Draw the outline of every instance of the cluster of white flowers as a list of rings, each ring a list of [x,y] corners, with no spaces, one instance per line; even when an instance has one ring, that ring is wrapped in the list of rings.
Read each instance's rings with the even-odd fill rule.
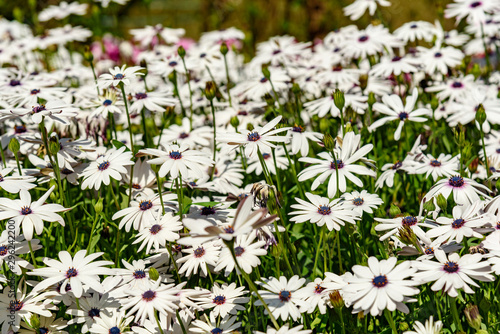
[[[87,28],[67,26],[52,29],[38,37],[24,24],[1,19],[0,28],[0,68],[0,218],[3,230],[0,239],[1,284],[0,307],[1,333],[99,333],[103,334],[232,333],[244,326],[256,333],[295,333],[330,332],[309,314],[327,317],[330,310],[342,317],[346,308],[359,317],[385,315],[394,332],[393,311],[410,312],[423,287],[450,297],[450,306],[462,292],[472,294],[482,287],[476,282],[492,282],[500,272],[500,200],[491,184],[500,177],[500,73],[491,71],[492,51],[499,51],[500,1],[455,0],[443,13],[465,28],[446,32],[439,22],[410,21],[392,32],[381,24],[359,28],[352,24],[330,33],[317,43],[299,42],[290,36],[277,36],[259,44],[255,56],[246,64],[240,51],[245,35],[235,28],[204,33],[197,42],[188,43],[183,29],[172,29],[157,25],[129,31],[134,39],[120,43],[121,61],[114,60],[101,50],[79,54],[70,43],[86,41],[93,34]],[[62,2],[39,13],[41,22],[86,14],[89,5]],[[356,0],[343,11],[352,21],[390,5],[387,0]],[[439,333],[444,323],[429,318],[425,325],[415,320],[415,333]],[[479,57],[485,55],[487,77],[481,73]],[[11,274],[19,277],[17,285],[7,287]],[[106,8],[112,0],[97,0]]]

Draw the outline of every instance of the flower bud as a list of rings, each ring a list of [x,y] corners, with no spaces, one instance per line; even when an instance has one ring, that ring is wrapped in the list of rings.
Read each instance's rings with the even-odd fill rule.
[[[50,137],[48,145],[49,145],[49,150],[52,155],[56,155],[59,151],[60,149],[60,145],[59,140],[55,137]]]
[[[231,116],[230,122],[231,126],[233,126],[236,130],[238,126],[239,126],[240,122],[237,116],[233,116],[232,118]]]
[[[100,200],[95,204],[94,208],[97,216],[98,215],[103,211],[103,199],[102,197],[98,199]]]
[[[477,107],[476,116],[475,114],[475,119],[481,126],[486,120],[486,113],[483,104],[479,104]]]
[[[224,42],[222,42],[220,47],[220,51],[223,56],[225,56],[228,52],[228,47],[226,43]]]
[[[15,155],[19,152],[20,148],[20,145],[18,139],[14,137],[13,136],[9,143],[8,147],[11,152]]]
[[[263,65],[265,66],[262,66],[262,71],[264,78],[268,79],[269,80],[271,75],[269,70],[267,66]]]
[[[475,157],[468,166],[469,170],[471,173],[475,173],[477,170],[479,162],[479,158],[477,157]]]
[[[479,330],[481,326],[482,321],[477,305],[468,305],[465,309],[464,311],[468,324],[473,328],[477,330]]]
[[[207,99],[212,100],[214,99],[216,92],[216,87],[215,82],[211,81],[207,81],[206,84],[204,92]]]
[[[253,124],[249,123],[247,125],[247,130],[249,131],[253,131],[254,129],[254,128]]]
[[[438,205],[443,212],[446,212],[447,210],[447,200],[441,193],[436,197],[436,201]]]
[[[158,280],[160,276],[159,273],[156,268],[152,267],[150,268],[149,269],[149,278],[154,281],[156,281]]]
[[[367,103],[368,101],[369,106],[371,106],[376,102],[376,98],[374,93],[373,92],[369,92],[368,98]]]
[[[88,46],[85,48],[84,55],[84,59],[90,63],[92,62],[94,58],[92,52],[91,52],[89,47]]]
[[[363,92],[366,88],[368,84],[368,82],[369,76],[366,74],[364,74],[359,77],[359,86]]]
[[[434,111],[438,108],[439,104],[439,100],[435,97],[432,97],[430,104],[432,110]]]
[[[409,327],[408,323],[404,322],[400,322],[399,325],[399,330],[402,332],[406,331],[410,328]]]
[[[174,84],[175,86],[176,82],[176,73],[177,72],[173,71],[168,75],[168,80]]]
[[[352,132],[354,131],[352,126],[351,122],[347,122],[345,125],[345,133],[347,134],[348,132]]]
[[[323,140],[324,145],[328,152],[329,151],[333,151],[335,147],[335,141],[332,136],[328,133],[324,135]]]
[[[339,308],[337,309],[344,307],[344,301],[339,291],[340,290],[334,290],[329,294],[329,298],[331,303],[334,308]]]
[[[390,216],[395,217],[401,214],[401,211],[399,207],[393,204],[391,204],[391,206],[389,210],[389,212]]]
[[[300,86],[296,83],[293,83],[292,88],[291,87],[292,92],[296,95],[300,94],[301,90]]]
[[[345,97],[343,92],[338,89],[337,88],[333,94],[334,103],[337,108],[342,112],[345,105]]]
[[[399,240],[403,243],[407,245],[414,245],[418,242],[414,233],[411,227],[404,225],[398,229],[398,233],[397,236]]]
[[[30,319],[29,323],[32,328],[38,331],[38,330],[40,327],[40,320],[37,314],[33,314]]]
[[[436,208],[433,198],[430,199],[430,200],[424,203],[423,207],[427,212],[431,212],[435,210]]]
[[[180,45],[177,50],[178,55],[183,59],[185,57],[186,53],[186,52],[185,48],[181,45]]]

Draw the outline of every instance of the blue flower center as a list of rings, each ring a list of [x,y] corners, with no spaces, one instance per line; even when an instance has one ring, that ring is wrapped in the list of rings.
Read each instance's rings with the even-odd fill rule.
[[[302,126],[298,125],[299,126],[294,126],[292,129],[293,132],[303,133],[305,130],[306,129]]]
[[[230,226],[226,226],[221,229],[226,233],[231,234],[235,233],[234,232],[234,228],[233,227],[229,225]]]
[[[102,104],[105,106],[109,106],[112,105],[113,101],[108,99],[104,100]]]
[[[66,278],[71,279],[69,278],[76,277],[78,274],[77,270],[73,267],[72,267],[68,269],[66,273]]]
[[[182,132],[179,136],[180,139],[184,139],[189,137],[189,134],[184,132]]]
[[[417,218],[413,216],[407,216],[402,219],[402,225],[405,226],[409,226],[409,227],[414,225],[417,224]]]
[[[13,81],[12,79],[9,83],[10,87],[11,85],[12,87],[21,85],[21,82],[18,80],[13,79]]]
[[[452,87],[455,88],[462,88],[463,86],[464,85],[460,82],[458,81],[454,81],[456,82],[453,82]]]
[[[24,215],[28,215],[32,213],[32,211],[30,207],[26,206],[25,206],[21,208],[21,214]]]
[[[402,162],[398,161],[390,168],[394,170],[401,168],[402,166]]]
[[[32,113],[38,113],[42,111],[46,110],[46,109],[45,105],[38,105],[40,106],[36,106],[32,108]]]
[[[399,113],[399,118],[402,122],[403,121],[407,120],[409,116],[407,112],[403,112]]]
[[[9,309],[15,311],[19,311],[21,310],[23,306],[23,302],[19,300],[12,300],[11,302],[10,300],[10,305]]]
[[[223,332],[223,330],[219,328],[215,327],[217,328],[215,328],[211,330],[211,334],[222,334]]]
[[[170,158],[176,160],[178,160],[182,158],[182,154],[178,151],[173,151],[169,153]]]
[[[193,253],[196,258],[199,258],[203,256],[204,254],[205,256],[205,251],[203,247],[199,246],[201,247],[196,248]]]
[[[175,67],[178,63],[175,61],[171,61],[167,64],[171,67]]]
[[[205,215],[206,216],[210,215],[214,215],[216,212],[215,208],[211,207],[212,206],[208,206],[206,207],[202,207],[201,210],[201,215]]]
[[[0,256],[4,256],[8,253],[8,249],[7,246],[3,245],[1,246],[0,247]]]
[[[114,75],[113,79],[116,80],[122,80],[124,77],[124,75],[120,73],[119,73],[115,75]]]
[[[283,291],[280,291],[278,296],[281,301],[284,302],[288,302],[291,298],[292,295],[290,291],[286,290],[281,290]]]
[[[263,153],[262,155],[265,160],[268,160],[266,159],[270,158],[271,155],[268,153]]]
[[[235,247],[235,253],[236,257],[240,257],[245,251],[246,250],[242,247],[240,246],[236,246],[238,247]]]
[[[359,206],[363,205],[364,201],[364,199],[360,198],[356,198],[354,199],[353,200],[353,204],[357,206]]]
[[[326,205],[323,205],[318,207],[318,211],[317,212],[322,215],[330,215],[331,213],[331,209],[330,207]]]
[[[429,255],[433,255],[434,254],[434,250],[433,247],[427,247],[426,249],[425,247],[425,251],[424,249],[425,254]]]
[[[438,52],[437,51],[434,55],[435,58],[439,58],[442,57],[442,53]]]
[[[151,200],[146,200],[148,201],[141,201],[139,205],[140,210],[145,211],[151,209],[153,206],[153,204]]]
[[[153,300],[156,296],[156,292],[152,291],[153,290],[148,290],[142,294],[142,299],[148,302]]]
[[[336,160],[336,162],[334,161],[331,162],[330,167],[332,169],[342,169],[344,166],[344,164],[342,160]]]
[[[18,125],[14,127],[14,130],[16,134],[24,133],[27,132],[27,129],[25,125]]]
[[[253,132],[247,135],[247,137],[248,141],[252,141],[255,142],[259,140],[260,139],[260,135],[256,132]]]
[[[88,316],[92,318],[97,317],[101,316],[100,315],[100,310],[96,308],[91,308],[88,312]]]
[[[452,228],[457,229],[458,229],[464,226],[466,222],[464,219],[459,218],[459,219],[454,220],[452,223]]]
[[[226,297],[221,295],[218,296],[217,296],[213,299],[213,303],[215,303],[217,305],[223,305],[226,301]]]
[[[39,93],[40,93],[40,89],[32,89],[30,93],[32,94],[30,95],[35,95]]]
[[[105,161],[99,164],[98,165],[98,169],[99,171],[103,171],[109,168],[110,164],[110,162],[109,161]]]
[[[144,270],[136,270],[135,272],[134,270],[133,277],[136,279],[142,279],[146,277],[146,274]]]
[[[261,84],[262,83],[265,83],[269,80],[267,78],[263,77],[260,79]]]
[[[154,225],[150,228],[150,233],[153,235],[155,235],[160,232],[162,228],[161,225],[156,224]]]
[[[449,185],[453,186],[451,187],[457,187],[455,188],[462,187],[464,184],[464,179],[462,177],[457,175],[458,176],[454,176],[450,177],[449,181]]]
[[[458,263],[450,261],[448,263],[447,261],[443,267],[444,270],[449,273],[454,273],[458,271],[459,269]]]
[[[121,333],[120,329],[116,326],[113,327],[109,329],[109,334],[119,334]]]
[[[39,334],[45,334],[49,333],[49,332],[48,328],[44,327],[40,327],[39,330],[38,328]]]
[[[364,35],[358,38],[359,43],[360,42],[366,42],[369,38],[368,36]]]
[[[439,167],[441,166],[441,162],[437,160],[431,160],[430,163],[431,166],[435,167]]]
[[[471,9],[472,8],[475,8],[481,6],[482,4],[481,2],[477,1],[470,4]]]
[[[383,275],[381,275],[373,278],[372,283],[375,286],[381,288],[381,287],[385,287],[388,283],[388,281],[387,276]]]

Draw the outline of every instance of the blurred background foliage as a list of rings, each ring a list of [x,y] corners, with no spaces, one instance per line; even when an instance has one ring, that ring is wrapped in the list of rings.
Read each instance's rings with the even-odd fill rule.
[[[71,24],[80,24],[92,29],[95,35],[100,36],[107,32],[126,37],[128,29],[161,23],[163,26],[186,29],[186,37],[197,39],[202,32],[234,26],[244,31],[250,45],[276,35],[290,34],[301,40],[311,40],[324,37],[328,32],[353,23],[343,15],[342,8],[351,3],[353,0],[130,0],[124,7],[113,3],[107,8],[103,8],[89,0],[87,2],[93,7],[87,17],[70,17]],[[442,16],[443,9],[450,0],[390,0],[393,6],[386,8],[382,7],[377,19],[387,25],[393,30],[406,22],[414,20],[423,20],[432,22]],[[59,0],[0,0],[0,15],[9,19],[15,19],[34,26],[41,34],[45,28],[58,23],[53,21],[38,26],[35,14],[50,5],[61,3]],[[363,28],[370,23],[368,15],[366,15],[354,23]],[[450,29],[453,22],[449,20],[444,26]]]

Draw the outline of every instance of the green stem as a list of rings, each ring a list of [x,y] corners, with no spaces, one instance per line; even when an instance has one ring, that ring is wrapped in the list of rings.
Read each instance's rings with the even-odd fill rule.
[[[227,58],[226,54],[223,55],[224,59],[225,69],[226,73],[227,89],[228,98],[230,106],[232,107],[232,101],[230,91],[230,80],[229,71],[228,67]]]
[[[33,262],[33,265],[35,269],[38,268],[34,254],[34,252],[32,248],[31,240],[27,242],[29,243],[28,244],[30,252],[31,258]]]
[[[167,248],[167,251],[169,254],[171,260],[174,267],[177,278],[179,283],[182,282],[182,281],[179,274],[179,270],[176,262],[173,256],[172,251],[172,247],[170,241]]]
[[[192,98],[193,94],[190,83],[191,80],[189,72],[186,66],[185,60],[184,57],[181,57],[183,64],[184,69],[186,73],[186,78],[188,86],[189,91],[190,103],[190,114],[189,118],[190,124],[190,130],[194,129],[193,128],[192,124],[193,118],[193,105]]]
[[[210,103],[213,121],[213,157],[214,165],[212,169],[211,176],[211,180],[213,180],[213,178],[215,170],[216,152],[216,126],[215,109],[213,103],[213,99],[210,99]]]
[[[393,334],[398,334],[393,317],[391,312],[387,309],[385,309],[384,312],[384,314],[386,318],[389,323],[392,330]]]
[[[17,153],[18,152],[14,153],[15,158],[18,169],[19,175],[22,176],[22,170],[20,164],[19,157]]]
[[[176,317],[181,327],[183,334],[187,334],[184,324],[181,318],[180,317],[178,310],[176,310]]]
[[[456,304],[456,297],[452,297],[448,296],[449,300],[450,306],[454,320],[455,323],[458,327],[459,331],[463,332],[463,328],[460,320],[459,315]]]
[[[123,82],[121,82],[120,85],[119,84],[121,90],[124,103],[125,106],[129,131],[130,140],[132,155],[135,152],[133,139],[132,128],[130,119],[130,115],[128,107],[127,97],[126,96]]]
[[[314,278],[317,277],[316,275],[318,259],[319,259],[319,255],[321,248],[320,246],[324,237],[324,232],[325,234],[324,228],[325,230],[325,225],[323,225],[321,229],[319,242],[317,248],[316,247],[316,252],[314,262],[313,276]]]
[[[164,334],[163,329],[162,331],[158,316],[158,312],[156,311],[154,311],[156,323],[157,323],[158,329],[160,333],[160,334]]]

